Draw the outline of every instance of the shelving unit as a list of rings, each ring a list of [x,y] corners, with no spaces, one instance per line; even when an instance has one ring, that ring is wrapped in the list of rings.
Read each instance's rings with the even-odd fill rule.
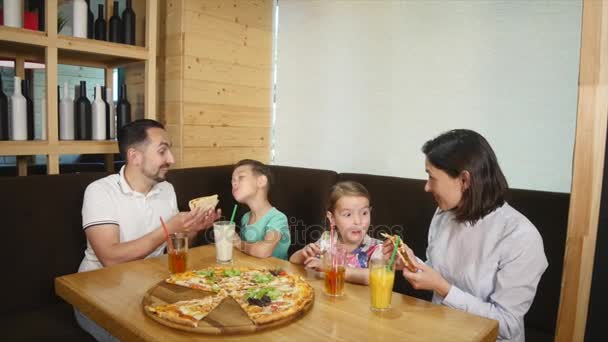
[[[36,155],[47,155],[47,174],[59,174],[59,156],[63,154],[107,154],[106,160],[111,161],[111,155],[118,152],[117,141],[62,141],[58,139],[58,115],[57,108],[58,64],[66,64],[105,68],[105,84],[113,84],[113,68],[135,63],[145,63],[144,78],[144,117],[156,119],[156,50],[157,28],[157,0],[139,0],[145,3],[145,47],[58,35],[56,25],[52,24],[57,22],[58,0],[47,0],[46,9],[46,32],[0,26],[0,58],[15,58],[15,75],[22,78],[25,76],[24,64],[26,60],[44,61],[46,73],[46,109],[47,141],[0,141],[0,156],[17,156],[18,166],[18,175],[27,175],[27,156]],[[106,0],[106,13],[112,13],[113,0]]]

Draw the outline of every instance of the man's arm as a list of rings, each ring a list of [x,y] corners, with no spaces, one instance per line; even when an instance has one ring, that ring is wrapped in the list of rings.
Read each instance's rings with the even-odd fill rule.
[[[88,227],[85,231],[86,236],[99,260],[104,267],[116,264],[144,258],[151,253],[166,241],[165,233],[160,225],[154,230],[134,240],[126,242],[120,242],[119,231],[119,226],[115,224],[102,224]],[[169,234],[181,231],[189,231],[189,233],[195,234],[204,229],[208,229],[219,216],[220,212],[195,210],[190,212],[183,212],[179,213],[166,223]]]

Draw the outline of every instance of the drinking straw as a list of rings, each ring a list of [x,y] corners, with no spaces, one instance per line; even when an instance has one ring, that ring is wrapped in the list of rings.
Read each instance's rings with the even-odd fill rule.
[[[387,266],[387,271],[390,271],[394,262],[397,250],[399,244],[400,238],[398,235],[395,241],[394,246],[391,257]]]
[[[234,206],[230,220],[230,223],[233,223],[234,221],[235,216],[237,209],[238,204],[235,204]]]
[[[169,249],[169,252],[172,253],[174,252],[174,247],[171,240],[169,236],[168,230],[162,217],[162,215],[160,218],[161,224],[163,228],[167,241]]]
[[[332,269],[337,269],[336,252],[335,244],[336,246],[335,237],[335,230],[334,225],[330,225],[330,244],[329,257],[331,258],[332,262]]]

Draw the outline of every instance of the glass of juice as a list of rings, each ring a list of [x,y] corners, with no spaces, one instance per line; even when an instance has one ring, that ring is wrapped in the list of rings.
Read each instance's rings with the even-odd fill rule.
[[[394,263],[389,269],[388,260],[380,259],[371,259],[369,265],[370,276],[369,285],[371,297],[371,311],[385,311],[390,309],[394,279]]]
[[[173,250],[168,249],[168,257],[169,269],[172,274],[185,272],[187,269],[188,241],[188,238],[186,234],[180,232],[176,233],[170,234],[170,238],[173,246]]]
[[[330,296],[342,296],[344,293],[345,271],[346,263],[346,249],[342,246],[339,245],[332,249],[325,250],[322,256],[323,267],[325,283],[325,293]]]

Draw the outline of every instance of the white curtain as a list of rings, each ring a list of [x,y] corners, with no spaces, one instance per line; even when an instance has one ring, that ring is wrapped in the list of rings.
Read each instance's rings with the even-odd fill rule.
[[[279,0],[278,25],[274,164],[425,179],[424,156],[419,150],[425,141],[451,128],[467,128],[476,130],[485,136],[494,148],[511,187],[562,192],[570,192],[572,158],[575,126],[582,5],[579,0],[521,1],[422,1],[339,1]]]

